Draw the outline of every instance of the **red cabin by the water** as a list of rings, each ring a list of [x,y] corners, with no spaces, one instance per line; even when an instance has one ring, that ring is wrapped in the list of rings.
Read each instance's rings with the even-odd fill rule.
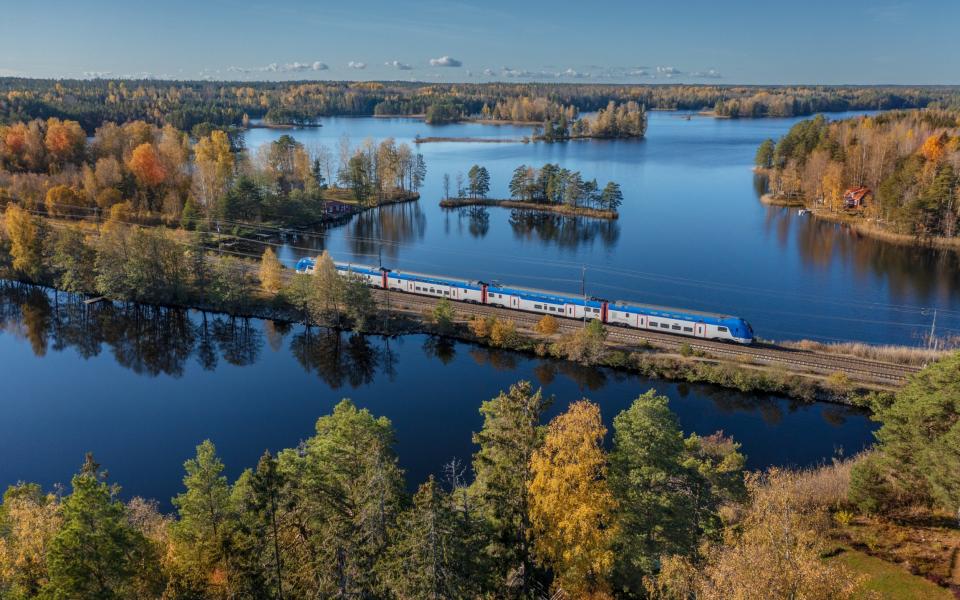
[[[843,197],[845,207],[849,209],[856,209],[863,208],[872,194],[871,189],[861,186],[859,187],[853,187],[846,190]]]

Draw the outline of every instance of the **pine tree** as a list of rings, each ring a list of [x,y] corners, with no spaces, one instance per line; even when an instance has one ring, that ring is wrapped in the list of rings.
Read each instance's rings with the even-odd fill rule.
[[[613,449],[610,456],[610,486],[618,503],[616,514],[618,532],[616,543],[615,587],[639,594],[643,589],[642,578],[655,572],[660,555],[685,553],[683,517],[687,507],[683,499],[674,492],[674,485],[684,474],[681,464],[684,442],[676,417],[668,408],[668,399],[651,390],[636,399],[630,407],[614,418]]]
[[[482,429],[472,437],[479,449],[472,459],[476,478],[473,487],[481,509],[491,526],[492,538],[489,548],[496,572],[507,575],[509,580],[517,580],[521,594],[529,589],[532,568],[528,534],[530,527],[528,512],[529,498],[528,485],[531,480],[530,459],[542,440],[541,416],[550,404],[539,390],[534,393],[530,383],[522,380],[497,397],[482,404],[480,411],[484,418]]]
[[[572,403],[567,411],[553,419],[549,425],[543,444],[531,457],[532,478],[529,484],[531,535],[537,560],[555,573],[554,586],[565,591],[571,598],[612,598],[609,578],[614,562],[613,542],[616,532],[613,514],[616,503],[607,483],[607,461],[602,445],[606,432],[598,406],[586,400]]]
[[[317,420],[315,435],[306,441],[300,449],[284,451],[279,458],[280,469],[291,483],[292,512],[299,532],[295,546],[289,551],[303,558],[289,569],[290,589],[302,590],[307,597],[357,597],[384,594],[384,560],[403,495],[403,475],[393,451],[394,432],[388,419],[375,417],[366,410],[357,409],[348,399],[335,406],[333,413]]]
[[[390,586],[396,597],[446,600],[473,597],[477,582],[476,574],[470,571],[470,565],[475,559],[450,498],[431,475],[426,483],[422,484],[413,498],[413,506],[398,517],[396,538],[390,548]]]
[[[486,167],[480,167],[477,176],[477,195],[482,198],[485,198],[489,192],[490,188],[490,175]]]
[[[514,171],[509,186],[509,190],[512,198],[520,200],[525,199],[527,187],[528,167],[525,165],[519,165]]]
[[[610,211],[617,211],[623,201],[623,194],[620,187],[617,183],[611,181],[607,183],[600,195],[600,202],[603,208]]]
[[[63,524],[52,540],[48,557],[49,581],[42,592],[44,596],[55,598],[134,598],[139,587],[137,579],[158,570],[157,557],[153,556],[148,541],[127,522],[124,505],[114,497],[119,490],[109,487],[90,454],[79,474],[72,478],[72,493],[63,500],[62,509]],[[159,582],[146,586],[153,595],[159,595]]]
[[[196,594],[218,597],[224,595],[229,576],[224,548],[230,537],[234,515],[230,500],[230,487],[223,473],[224,465],[217,456],[214,444],[207,439],[197,447],[196,457],[185,462],[186,475],[183,480],[186,490],[173,499],[179,518],[172,527],[171,532],[175,556],[176,586]]]

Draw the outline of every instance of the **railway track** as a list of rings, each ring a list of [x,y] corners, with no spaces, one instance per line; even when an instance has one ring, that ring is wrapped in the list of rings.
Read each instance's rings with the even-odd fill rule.
[[[722,342],[677,336],[655,332],[609,327],[609,340],[627,346],[637,346],[646,342],[668,348],[678,348],[685,344],[694,350],[725,358],[770,365],[783,365],[820,374],[843,372],[852,378],[892,385],[900,384],[910,375],[920,370],[920,367],[851,356],[780,347],[772,344],[756,344],[749,346],[740,346]],[[485,305],[479,305],[453,302],[456,312],[462,317],[493,316],[509,319],[522,326],[531,328],[541,319],[541,315]],[[391,310],[405,309],[420,313],[433,308],[439,299],[412,295],[402,292],[373,289],[374,295],[381,307],[386,308],[389,302]],[[562,332],[572,331],[582,326],[581,321],[556,316]]]

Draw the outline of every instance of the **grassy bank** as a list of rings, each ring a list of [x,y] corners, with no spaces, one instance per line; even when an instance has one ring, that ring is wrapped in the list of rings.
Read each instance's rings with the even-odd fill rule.
[[[507,199],[468,198],[448,198],[440,202],[441,208],[457,208],[473,206],[490,206],[522,210],[528,210],[540,212],[550,212],[567,216],[577,216],[601,219],[614,220],[618,218],[618,213],[614,211],[583,207],[574,207],[564,204],[552,204],[520,201]]]

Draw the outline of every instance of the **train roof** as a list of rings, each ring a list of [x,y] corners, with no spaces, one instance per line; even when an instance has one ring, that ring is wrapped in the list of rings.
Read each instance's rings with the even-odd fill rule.
[[[626,302],[617,300],[610,303],[609,307],[615,310],[619,310],[630,313],[641,314],[647,314],[666,317],[674,317],[681,318],[685,316],[691,316],[710,319],[723,320],[740,318],[731,315],[701,311],[684,309],[680,309],[655,305]]]
[[[394,270],[388,272],[388,276],[403,280],[413,280],[442,285],[453,285],[465,287],[470,289],[479,290],[480,286],[479,282],[465,280],[413,272]]]
[[[499,291],[516,295],[521,295],[526,297],[556,304],[567,304],[584,305],[599,308],[602,306],[602,300],[588,297],[585,302],[583,297],[575,295],[557,293],[557,292],[519,286],[507,286],[495,284],[489,284],[488,289],[495,289]]]

